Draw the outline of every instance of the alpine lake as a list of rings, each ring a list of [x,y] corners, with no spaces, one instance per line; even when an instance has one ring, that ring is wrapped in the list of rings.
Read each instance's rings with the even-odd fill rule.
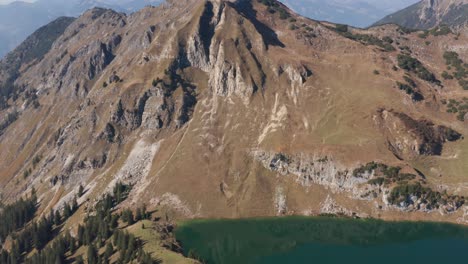
[[[295,263],[344,263],[348,264],[357,263],[361,264],[372,263],[386,264],[419,263],[429,264],[434,263],[468,263],[468,227],[453,224],[422,222],[388,222],[370,219],[356,219],[325,217],[283,217],[279,218],[265,218],[230,220],[193,220],[180,222],[175,231],[176,238],[182,243],[185,255],[199,259],[204,263],[235,264],[251,263],[258,264]]]

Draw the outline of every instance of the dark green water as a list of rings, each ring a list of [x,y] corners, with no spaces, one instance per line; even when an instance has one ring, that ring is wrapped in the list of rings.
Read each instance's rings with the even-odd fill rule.
[[[427,264],[468,263],[468,228],[461,226],[447,224],[414,222],[388,222],[373,220],[363,220],[327,218],[287,217],[285,218],[247,219],[237,220],[198,220],[181,223],[176,231],[176,237],[182,243],[186,254],[196,255],[207,263],[231,264],[246,263],[272,264],[279,263],[357,263],[361,264],[372,263],[390,263],[394,264],[409,263],[413,264],[422,263]]]

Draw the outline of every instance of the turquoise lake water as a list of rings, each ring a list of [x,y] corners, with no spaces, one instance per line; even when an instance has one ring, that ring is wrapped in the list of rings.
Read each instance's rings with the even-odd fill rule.
[[[265,264],[286,263],[356,263],[362,264],[371,263],[390,263],[394,264],[407,263],[441,264],[450,263],[468,263],[468,227],[447,224],[418,222],[387,222],[375,220],[366,220],[331,218],[286,217],[281,218],[246,219],[236,220],[197,220],[181,223],[176,230],[176,237],[182,244],[186,255],[194,256],[208,263],[230,264],[245,263]]]

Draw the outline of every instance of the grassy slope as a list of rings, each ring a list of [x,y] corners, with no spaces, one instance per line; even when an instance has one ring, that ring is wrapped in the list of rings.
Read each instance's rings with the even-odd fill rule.
[[[199,262],[186,258],[180,254],[169,250],[163,247],[160,234],[154,230],[154,222],[148,220],[144,220],[133,225],[127,228],[128,231],[133,234],[140,239],[145,243],[144,248],[145,251],[151,253],[154,258],[162,261],[162,263],[181,264],[195,264]],[[146,227],[143,229],[143,225]]]

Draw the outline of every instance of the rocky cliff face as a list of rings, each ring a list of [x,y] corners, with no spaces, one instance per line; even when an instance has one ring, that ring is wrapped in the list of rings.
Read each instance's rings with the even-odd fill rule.
[[[234,217],[285,214],[315,214],[334,211],[385,218],[418,217],[435,220],[457,221],[464,200],[456,195],[465,195],[468,190],[461,184],[468,153],[464,137],[468,132],[466,125],[446,109],[448,100],[458,100],[467,95],[454,80],[444,80],[439,76],[446,67],[443,54],[446,50],[457,51],[461,59],[466,60],[467,38],[465,34],[432,36],[430,47],[414,34],[409,34],[392,25],[368,30],[344,29],[328,23],[320,23],[298,16],[277,1],[224,1],[185,0],[168,2],[158,7],[148,7],[130,16],[105,9],[90,10],[73,22],[55,42],[45,56],[32,65],[22,64],[14,85],[21,88],[17,95],[7,98],[1,111],[0,136],[0,193],[9,202],[34,187],[40,195],[42,210],[59,206],[73,197],[81,183],[85,188],[85,196],[79,201],[90,204],[120,181],[133,184],[129,199],[121,206],[132,206],[143,203],[152,208],[167,207],[183,217],[210,216]],[[436,209],[442,207],[442,200],[421,209],[427,198],[411,193],[400,196],[392,195],[392,190],[407,180],[436,192],[448,191],[447,201],[456,205],[440,214]],[[420,66],[412,71],[398,68],[398,54],[409,53],[443,81],[439,86],[420,78]],[[425,99],[414,101],[394,84],[411,79]],[[372,161],[399,167],[402,173],[388,174],[381,165],[357,173],[353,171]]]
[[[468,26],[468,1],[464,0],[423,0],[416,4],[390,15],[375,23],[375,25],[381,25],[391,23],[397,24],[408,28],[419,29],[429,29],[439,25],[447,25],[455,29],[459,30]]]

